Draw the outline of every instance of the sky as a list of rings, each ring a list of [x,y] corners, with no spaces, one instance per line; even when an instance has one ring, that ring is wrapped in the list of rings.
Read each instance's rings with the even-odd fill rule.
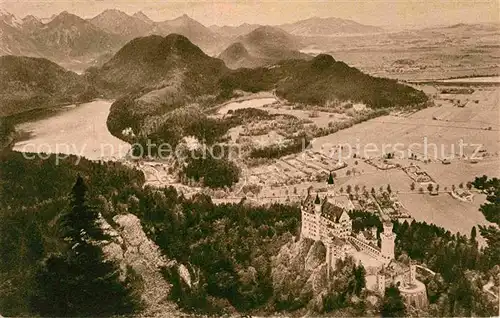
[[[16,16],[23,17],[30,14],[43,18],[65,11],[87,18],[91,18],[106,9],[118,9],[127,13],[132,14],[141,10],[155,21],[170,19],[186,14],[207,26],[214,24],[221,25],[238,25],[244,23],[253,23],[273,25],[292,22],[312,17],[335,17],[354,20],[360,23],[381,26],[429,26],[462,23],[500,22],[499,0],[394,0],[390,1],[376,0],[276,1],[254,1],[232,0],[220,1],[199,0],[194,2],[165,0],[61,0],[52,1],[31,0],[0,0],[0,7]]]

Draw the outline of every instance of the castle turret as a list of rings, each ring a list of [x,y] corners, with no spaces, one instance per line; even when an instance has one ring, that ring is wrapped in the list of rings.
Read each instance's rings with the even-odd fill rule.
[[[314,202],[314,206],[315,212],[316,214],[320,214],[321,212],[321,201],[318,194],[317,194],[315,199]]]
[[[381,239],[381,253],[387,263],[394,259],[395,241],[396,235],[392,232],[393,226],[392,222],[388,221],[385,221],[383,225],[384,230],[383,231],[380,235]]]
[[[377,289],[380,294],[384,295],[386,286],[385,268],[381,268],[383,269],[377,273],[376,277]]]
[[[413,260],[410,264],[410,270],[409,285],[414,285],[416,280],[416,264],[413,263]]]

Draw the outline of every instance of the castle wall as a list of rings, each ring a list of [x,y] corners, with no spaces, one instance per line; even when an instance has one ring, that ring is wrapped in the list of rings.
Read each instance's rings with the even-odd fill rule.
[[[405,300],[406,305],[419,309],[425,308],[428,304],[426,289],[425,285],[421,281],[416,280],[412,285],[400,288],[399,288],[402,296]]]

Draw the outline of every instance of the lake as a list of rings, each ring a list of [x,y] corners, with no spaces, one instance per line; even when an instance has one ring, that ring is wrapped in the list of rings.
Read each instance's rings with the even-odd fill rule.
[[[276,99],[272,97],[271,98],[267,97],[265,98],[258,98],[241,101],[232,102],[224,105],[218,110],[218,114],[226,114],[229,110],[233,110],[248,108],[259,108],[272,103],[276,102]]]
[[[500,76],[489,76],[487,77],[478,77],[460,78],[441,80],[440,81],[440,82],[453,83],[500,83]]]
[[[127,154],[131,147],[129,144],[111,135],[107,127],[106,123],[110,108],[113,101],[107,100],[97,100],[92,102],[79,105],[80,106],[68,106],[52,117],[32,121],[23,123],[16,126],[16,130],[26,133],[29,137],[15,143],[12,150],[23,152],[72,154],[82,156],[92,160],[114,160],[122,158]]]

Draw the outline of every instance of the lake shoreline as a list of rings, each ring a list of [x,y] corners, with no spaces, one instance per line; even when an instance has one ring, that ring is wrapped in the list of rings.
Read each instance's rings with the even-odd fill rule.
[[[109,131],[106,123],[113,100],[96,99],[91,102],[72,107],[60,107],[48,116],[36,116],[35,119],[19,121],[15,126],[16,138],[12,143],[12,151],[42,153],[57,153],[82,156],[90,160],[119,160],[125,158],[131,148],[129,144],[113,136]]]

